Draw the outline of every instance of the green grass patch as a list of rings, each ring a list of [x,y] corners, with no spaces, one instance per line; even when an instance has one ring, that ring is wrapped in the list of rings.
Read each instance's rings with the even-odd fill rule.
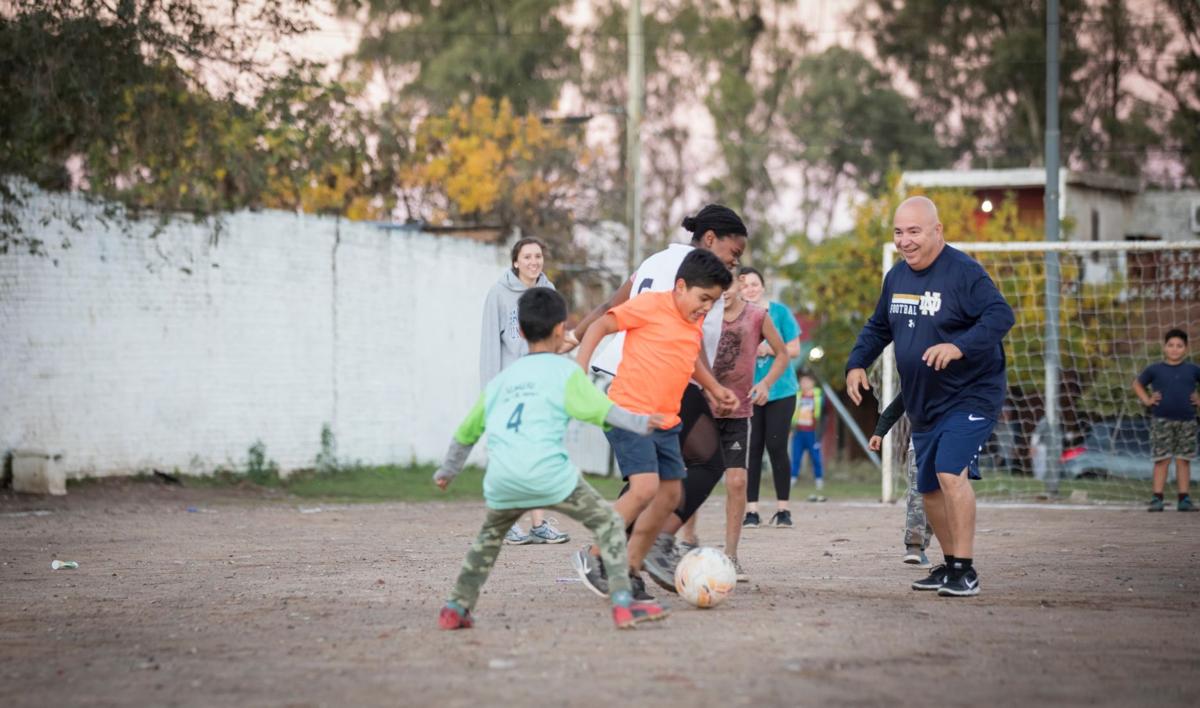
[[[443,492],[432,481],[435,465],[365,467],[345,468],[330,472],[300,471],[283,480],[270,479],[256,486],[282,490],[296,497],[337,502],[387,502],[478,501],[482,500],[483,469],[469,465]],[[832,500],[859,499],[879,499],[879,482],[850,479],[849,475],[833,474],[820,493]],[[245,475],[226,472],[220,472],[210,476],[182,478],[188,487],[207,488],[256,484]],[[607,499],[614,500],[624,483],[618,478],[587,475],[585,479]],[[792,489],[791,499],[802,501],[815,492],[811,480]],[[768,471],[761,484],[761,500],[774,502],[773,485]],[[726,492],[722,484],[712,493],[723,498]]]
[[[433,483],[432,476],[436,468],[432,465],[403,466],[355,467],[327,473],[320,473],[308,471],[299,472],[278,483],[278,487],[297,497],[347,502],[373,502],[396,501],[420,502],[443,501],[478,501],[482,499],[483,469],[469,465],[443,492]],[[607,498],[614,500],[622,484],[618,479],[589,477],[588,481]]]

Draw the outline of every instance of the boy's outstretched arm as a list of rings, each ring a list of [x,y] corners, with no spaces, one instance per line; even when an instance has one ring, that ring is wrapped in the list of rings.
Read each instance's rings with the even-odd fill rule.
[[[484,397],[481,393],[476,403],[455,433],[448,449],[444,460],[435,473],[433,478],[438,487],[444,490],[455,477],[461,472],[474,445],[481,438],[485,428],[485,420]]]
[[[609,399],[581,372],[574,372],[567,381],[564,393],[564,408],[570,417],[602,427],[609,426],[619,428],[645,436],[662,425],[665,419],[661,414],[646,415],[633,413],[615,404]]]
[[[580,343],[576,357],[577,362],[586,375],[588,366],[598,344],[606,336],[620,330],[616,318],[610,314],[606,314],[588,328]]]
[[[764,317],[762,322],[762,333],[774,356],[772,364],[765,377],[751,388],[750,395],[752,403],[763,406],[768,401],[770,388],[780,378],[790,365],[790,352],[770,317]]]

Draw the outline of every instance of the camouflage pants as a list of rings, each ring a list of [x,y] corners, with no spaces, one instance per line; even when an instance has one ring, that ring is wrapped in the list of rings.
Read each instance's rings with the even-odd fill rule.
[[[607,573],[611,592],[630,591],[628,575],[625,529],[624,522],[607,501],[581,477],[576,487],[565,500],[548,508],[559,512],[579,522],[595,535]],[[459,576],[449,599],[468,609],[473,610],[481,590],[497,558],[505,533],[528,509],[488,509],[486,517],[478,536],[465,557]]]
[[[932,539],[932,530],[927,520],[922,496],[917,490],[917,471],[915,450],[910,446],[907,453],[907,484],[906,507],[906,524],[904,538],[905,546],[919,546],[924,550],[928,547]]]
[[[1167,460],[1173,457],[1182,460],[1189,461],[1196,457],[1197,447],[1197,423],[1195,419],[1182,421],[1166,419],[1156,417],[1151,420],[1151,436],[1152,458],[1155,461]]]

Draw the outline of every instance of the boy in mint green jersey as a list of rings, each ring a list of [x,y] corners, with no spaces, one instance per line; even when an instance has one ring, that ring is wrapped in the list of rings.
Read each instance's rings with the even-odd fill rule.
[[[445,459],[433,479],[444,490],[462,468],[473,446],[487,430],[488,465],[482,486],[488,511],[479,535],[468,552],[450,598],[439,614],[439,626],[444,629],[471,628],[473,608],[499,553],[505,533],[522,514],[534,508],[554,509],[580,522],[596,536],[606,566],[612,568],[610,584],[613,620],[617,628],[629,628],[640,622],[661,619],[668,613],[654,602],[633,601],[628,579],[625,523],[571,463],[562,440],[570,417],[602,426],[609,425],[645,435],[663,424],[662,415],[635,415],[614,404],[592,384],[576,363],[556,353],[563,342],[567,311],[564,299],[554,289],[529,288],[518,300],[518,322],[530,352],[492,379],[456,432]]]

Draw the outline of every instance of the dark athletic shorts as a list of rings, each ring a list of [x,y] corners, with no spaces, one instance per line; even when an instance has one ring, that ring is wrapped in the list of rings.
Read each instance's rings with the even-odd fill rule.
[[[747,469],[749,460],[749,446],[751,427],[751,418],[717,418],[715,420],[720,437],[723,457],[726,468],[736,468]]]
[[[965,468],[970,479],[981,479],[978,467],[978,455],[992,433],[995,423],[991,417],[968,411],[954,411],[943,416],[929,430],[912,433],[917,469],[917,491],[926,494],[940,489],[937,477],[938,472],[959,475]]]
[[[667,430],[657,430],[647,436],[615,428],[605,431],[617,461],[623,479],[627,479],[632,475],[644,473],[656,473],[661,480],[685,479],[686,471],[679,441],[681,426],[677,425]]]

